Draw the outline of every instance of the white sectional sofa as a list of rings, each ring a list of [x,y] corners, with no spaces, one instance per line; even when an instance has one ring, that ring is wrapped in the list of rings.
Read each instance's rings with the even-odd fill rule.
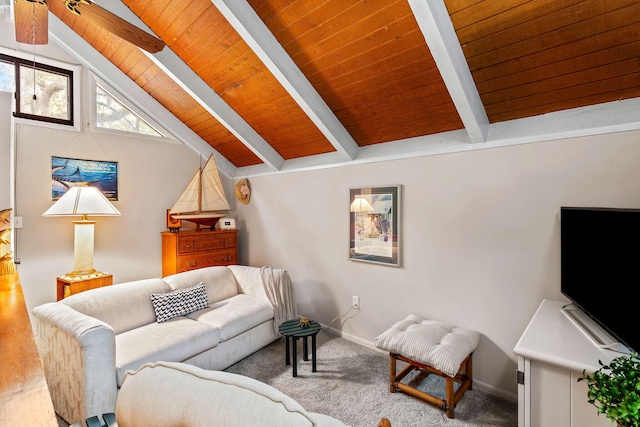
[[[119,427],[204,427],[215,426],[252,427],[302,427],[306,426],[331,427],[347,427],[344,423],[327,415],[307,411],[296,401],[273,387],[251,378],[226,372],[203,370],[195,366],[179,363],[158,362],[144,365],[136,371],[129,371],[125,377],[122,389],[118,397],[115,415]]]
[[[290,278],[285,270],[263,267],[229,266],[204,268],[162,278],[148,279],[99,288],[73,295],[58,302],[44,304],[33,309],[36,339],[56,412],[71,424],[92,416],[115,411],[117,395],[126,371],[135,370],[149,362],[182,362],[210,370],[222,370],[279,338],[277,327],[281,321],[297,315]]]

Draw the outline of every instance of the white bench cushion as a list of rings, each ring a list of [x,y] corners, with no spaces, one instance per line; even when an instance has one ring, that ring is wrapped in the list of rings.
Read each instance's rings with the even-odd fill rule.
[[[416,315],[410,315],[405,319],[398,322],[382,334],[375,338],[376,347],[389,352],[401,355],[416,362],[427,365],[439,370],[450,377],[455,377],[464,359],[475,350],[479,342],[480,335],[477,331],[456,326],[448,323],[431,320],[426,320]]]
[[[218,330],[208,325],[200,323],[185,317],[178,317],[162,323],[153,323],[116,335],[116,374],[118,387],[122,386],[122,380],[126,371],[137,369],[145,363],[159,361],[181,362],[210,349],[218,345],[220,335]]]

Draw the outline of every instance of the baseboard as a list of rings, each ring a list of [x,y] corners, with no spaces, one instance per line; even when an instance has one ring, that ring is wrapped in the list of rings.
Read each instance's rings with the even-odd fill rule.
[[[515,403],[519,402],[518,399],[517,393],[512,393],[475,379],[473,379],[473,388]],[[337,329],[328,327],[321,323],[322,328],[327,332],[368,348],[372,349],[384,354],[388,354],[388,352],[377,348],[373,342],[361,338],[344,332]]]

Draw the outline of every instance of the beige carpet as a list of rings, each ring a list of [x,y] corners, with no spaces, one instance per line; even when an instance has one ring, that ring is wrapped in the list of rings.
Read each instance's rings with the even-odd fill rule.
[[[245,375],[262,381],[284,392],[299,402],[305,409],[330,415],[353,427],[376,427],[380,418],[385,417],[391,421],[393,427],[475,427],[486,426],[517,427],[517,404],[477,390],[467,391],[455,410],[455,419],[448,419],[442,410],[402,393],[389,393],[389,358],[387,354],[362,346],[323,331],[318,334],[317,363],[317,373],[311,373],[311,362],[303,362],[301,344],[299,348],[298,377],[292,377],[291,367],[285,365],[285,343],[280,340],[228,368],[227,371]],[[413,378],[413,385],[440,396],[444,397],[444,381],[435,375],[427,376],[420,375]],[[404,366],[399,362],[398,369]]]
[[[299,345],[298,377],[292,377],[291,367],[285,365],[285,345],[283,340],[279,340],[228,368],[227,371],[244,375],[260,380],[284,392],[299,402],[305,409],[330,415],[353,427],[376,427],[381,417],[389,418],[393,427],[483,427],[488,426],[517,427],[517,405],[475,389],[467,392],[455,409],[455,419],[448,419],[443,411],[403,393],[390,393],[388,383],[389,368],[388,355],[321,331],[317,339],[317,373],[311,373],[311,362],[302,362],[302,345]],[[444,382],[436,376],[418,376],[413,378],[413,385],[437,395],[444,395]],[[59,427],[68,427],[67,423],[59,418]]]

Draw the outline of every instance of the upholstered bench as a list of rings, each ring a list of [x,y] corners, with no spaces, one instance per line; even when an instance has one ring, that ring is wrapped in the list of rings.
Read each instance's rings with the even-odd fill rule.
[[[466,391],[472,389],[472,354],[478,344],[480,336],[479,332],[439,321],[427,320],[415,315],[410,315],[405,319],[398,322],[375,339],[375,346],[390,353],[390,392],[402,391],[445,410],[448,418],[454,418],[454,408]],[[415,368],[445,378],[446,399],[442,399],[426,392],[401,382]],[[397,359],[409,364],[398,373],[396,369]],[[456,391],[454,386],[456,382],[460,384]]]

